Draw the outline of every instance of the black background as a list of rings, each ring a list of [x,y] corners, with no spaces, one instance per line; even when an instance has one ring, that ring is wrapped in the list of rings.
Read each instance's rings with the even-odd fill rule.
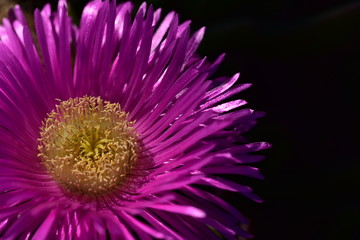
[[[241,81],[254,83],[252,88],[238,95],[248,101],[251,107],[268,113],[247,136],[254,141],[266,140],[273,144],[273,148],[264,152],[267,157],[265,161],[257,165],[266,177],[264,181],[245,179],[265,201],[261,204],[251,202],[238,195],[228,195],[229,200],[238,206],[251,221],[249,229],[255,236],[255,240],[280,239],[288,240],[307,239],[333,239],[356,240],[360,239],[360,200],[358,196],[360,192],[359,123],[358,87],[360,64],[360,1],[322,0],[279,0],[275,1],[227,0],[212,1],[200,0],[155,0],[147,2],[162,8],[164,13],[174,10],[180,14],[181,21],[192,19],[192,31],[204,26],[208,28],[199,52],[213,60],[221,53],[226,52],[227,56],[217,75],[230,75],[241,71]],[[84,2],[70,1],[75,20],[79,18]],[[40,7],[45,1],[20,1],[23,6],[30,9],[36,6]],[[142,1],[134,1],[137,7]]]

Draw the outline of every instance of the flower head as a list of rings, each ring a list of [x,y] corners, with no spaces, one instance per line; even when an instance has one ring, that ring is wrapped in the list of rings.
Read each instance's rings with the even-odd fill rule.
[[[161,19],[161,10],[142,4],[134,18],[131,18],[132,4],[128,2],[117,5],[115,1],[92,1],[84,9],[79,27],[75,26],[67,14],[66,1],[59,0],[57,12],[52,12],[49,4],[40,11],[36,10],[34,16],[36,34],[34,38],[19,5],[13,8],[8,19],[3,19],[0,31],[0,237],[6,239],[185,239],[235,239],[239,236],[251,237],[239,226],[247,221],[238,210],[215,194],[214,190],[238,192],[255,201],[262,201],[249,187],[234,182],[224,175],[240,175],[263,178],[257,169],[246,165],[263,159],[250,153],[267,148],[267,142],[248,143],[241,135],[250,129],[262,114],[241,106],[247,103],[243,100],[227,100],[250,86],[250,84],[236,84],[239,76],[212,78],[213,74],[225,55],[212,62],[195,54],[204,33],[204,28],[190,35],[189,22],[179,23],[177,13],[171,12]]]

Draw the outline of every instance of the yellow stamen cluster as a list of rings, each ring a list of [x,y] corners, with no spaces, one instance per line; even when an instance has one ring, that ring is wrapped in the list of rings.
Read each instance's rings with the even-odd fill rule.
[[[126,113],[121,110],[120,105],[104,101],[99,97],[86,97],[76,98],[60,102],[43,123],[41,130],[38,148],[40,157],[44,165],[58,183],[73,193],[90,196],[96,196],[112,190],[121,184],[133,166],[137,158],[138,147],[136,135],[132,127],[133,123],[128,121],[128,117]]]

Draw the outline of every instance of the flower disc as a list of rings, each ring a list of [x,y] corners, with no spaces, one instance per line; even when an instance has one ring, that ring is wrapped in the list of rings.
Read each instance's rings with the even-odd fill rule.
[[[120,104],[115,104],[105,101],[100,98],[88,97],[82,97],[60,102],[56,109],[50,113],[41,128],[41,136],[38,147],[42,161],[46,168],[58,183],[73,193],[95,196],[112,190],[120,185],[136,161],[137,155],[137,145],[136,136],[132,128],[132,123],[128,121],[126,113],[120,110]]]

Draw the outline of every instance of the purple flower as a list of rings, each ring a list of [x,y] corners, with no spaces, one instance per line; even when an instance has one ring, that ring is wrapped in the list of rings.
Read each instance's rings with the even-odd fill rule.
[[[18,6],[11,10],[9,19],[4,19],[0,31],[0,239],[219,239],[220,235],[227,239],[235,239],[239,236],[250,237],[239,225],[248,223],[240,212],[217,195],[223,191],[238,192],[255,201],[262,201],[249,187],[233,182],[229,177],[236,175],[263,178],[257,169],[246,165],[263,159],[250,153],[268,148],[269,144],[263,142],[249,143],[241,135],[250,129],[262,114],[241,106],[247,103],[243,100],[228,100],[233,96],[248,88],[251,84],[236,84],[238,76],[213,78],[212,75],[225,56],[221,56],[213,63],[195,53],[204,33],[204,28],[190,35],[189,22],[179,23],[177,14],[171,12],[161,20],[161,10],[142,4],[133,21],[131,17],[132,4],[128,2],[116,6],[115,1],[92,1],[84,9],[79,28],[73,24],[67,14],[66,1],[59,0],[57,12],[52,13],[49,4],[34,14],[36,37],[33,36],[22,12]]]

